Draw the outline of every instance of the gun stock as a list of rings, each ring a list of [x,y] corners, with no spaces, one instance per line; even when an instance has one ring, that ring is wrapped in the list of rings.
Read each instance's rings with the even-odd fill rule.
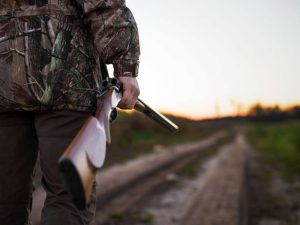
[[[97,168],[93,164],[89,156],[89,150],[98,150],[103,151],[103,145],[105,145],[104,132],[101,130],[99,130],[99,123],[96,118],[91,116],[85,123],[61,157],[59,161],[59,169],[63,179],[66,187],[71,195],[74,203],[77,207],[77,208],[81,210],[85,209],[86,204],[89,200],[96,174]],[[98,157],[103,159],[103,153],[100,153]]]
[[[97,171],[104,163],[106,151],[106,143],[111,143],[110,131],[109,126],[112,115],[120,100],[121,100],[120,85],[116,79],[111,79],[105,82],[107,87],[99,95],[103,100],[103,104],[101,110],[97,112],[95,116],[90,116],[72,141],[59,160],[59,169],[66,187],[71,195],[74,203],[78,209],[84,210],[90,199]],[[178,126],[161,114],[148,106],[141,100],[139,98],[134,108],[138,111],[141,112],[165,128],[171,131],[177,130]]]
[[[59,160],[59,169],[66,187],[71,195],[74,203],[78,209],[82,210],[85,209],[87,203],[89,202],[97,170],[102,167],[105,159],[106,151],[106,143],[110,143],[111,140],[109,128],[109,123],[111,115],[121,98],[121,94],[115,88],[114,84],[112,89],[109,88],[105,93],[101,110],[97,112],[95,116],[90,116],[72,141]]]

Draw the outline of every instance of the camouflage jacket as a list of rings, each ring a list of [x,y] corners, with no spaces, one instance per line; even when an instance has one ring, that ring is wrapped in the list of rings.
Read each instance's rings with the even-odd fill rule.
[[[0,0],[0,111],[25,111],[60,110],[65,109],[81,111],[94,111],[96,107],[96,91],[101,88],[102,72],[108,63],[114,65],[115,76],[134,76],[138,64],[139,54],[139,44],[137,27],[131,12],[126,6],[124,0],[16,0],[15,4],[4,3],[9,0]]]

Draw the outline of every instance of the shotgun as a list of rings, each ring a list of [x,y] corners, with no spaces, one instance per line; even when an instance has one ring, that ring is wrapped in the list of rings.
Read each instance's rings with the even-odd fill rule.
[[[90,116],[79,131],[58,161],[59,169],[65,184],[66,188],[72,196],[72,199],[77,208],[81,210],[85,209],[86,205],[89,201],[96,175],[97,170],[102,167],[105,159],[106,149],[106,143],[111,144],[110,126],[110,122],[117,118],[117,113],[116,108],[122,97],[121,93],[122,85],[116,78],[107,78],[103,83],[103,88],[98,94],[98,98],[100,98],[103,104],[101,108],[94,116]],[[156,122],[163,127],[172,132],[178,130],[178,126],[161,114],[150,107],[140,99],[138,99],[134,109],[144,114],[148,117]]]

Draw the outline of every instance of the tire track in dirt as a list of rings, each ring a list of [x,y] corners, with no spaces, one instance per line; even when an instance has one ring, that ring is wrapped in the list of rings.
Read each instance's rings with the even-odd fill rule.
[[[97,188],[97,203],[98,209],[95,220],[100,221],[105,218],[105,217],[110,210],[116,209],[124,211],[139,200],[142,196],[165,179],[165,175],[187,164],[192,159],[194,154],[198,153],[216,144],[219,140],[228,136],[228,132],[220,131],[210,137],[200,141],[190,143],[180,144],[168,148],[161,152],[155,153],[132,160],[124,164],[113,166],[99,172],[96,179],[97,183],[99,184]],[[42,206],[45,199],[45,194],[41,187],[38,187],[34,193],[33,198],[33,204],[31,216],[32,224],[37,225],[40,221],[40,215]],[[129,190],[134,191],[130,194]],[[137,184],[143,184],[141,186]],[[126,194],[122,196],[125,192]]]
[[[111,208],[112,216],[104,221],[96,221],[95,225],[145,225],[149,224],[154,225],[216,225],[220,224],[229,225],[246,224],[247,215],[246,214],[245,175],[248,147],[244,135],[239,133],[235,137],[230,143],[219,147],[217,153],[208,157],[201,154],[194,154],[193,157],[198,159],[198,161],[189,160],[187,168],[194,168],[196,173],[194,176],[183,176],[173,170],[169,170],[178,181],[172,182],[166,181],[166,174],[164,174],[164,184],[162,184],[147,193],[135,204],[130,207],[125,211],[121,211],[117,208]],[[128,193],[128,199],[135,194],[140,192],[134,189]],[[146,182],[145,185],[150,185]]]
[[[218,162],[216,163],[214,167],[207,171],[203,181],[201,182],[201,186],[198,190],[197,196],[194,201],[184,219],[182,225],[216,225],[214,224],[235,225],[246,224],[246,215],[245,182],[246,168],[247,152],[249,147],[243,134],[238,134],[236,137],[234,142],[226,146],[222,149],[217,157]]]

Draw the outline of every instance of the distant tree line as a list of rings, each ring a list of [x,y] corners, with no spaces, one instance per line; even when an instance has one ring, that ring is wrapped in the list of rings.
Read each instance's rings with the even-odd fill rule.
[[[285,109],[281,108],[279,105],[271,106],[263,106],[263,105],[259,103],[255,105],[254,105],[249,109],[248,113],[248,117],[249,117],[254,120],[274,121],[278,121],[288,119],[300,119],[300,105],[293,106]]]

